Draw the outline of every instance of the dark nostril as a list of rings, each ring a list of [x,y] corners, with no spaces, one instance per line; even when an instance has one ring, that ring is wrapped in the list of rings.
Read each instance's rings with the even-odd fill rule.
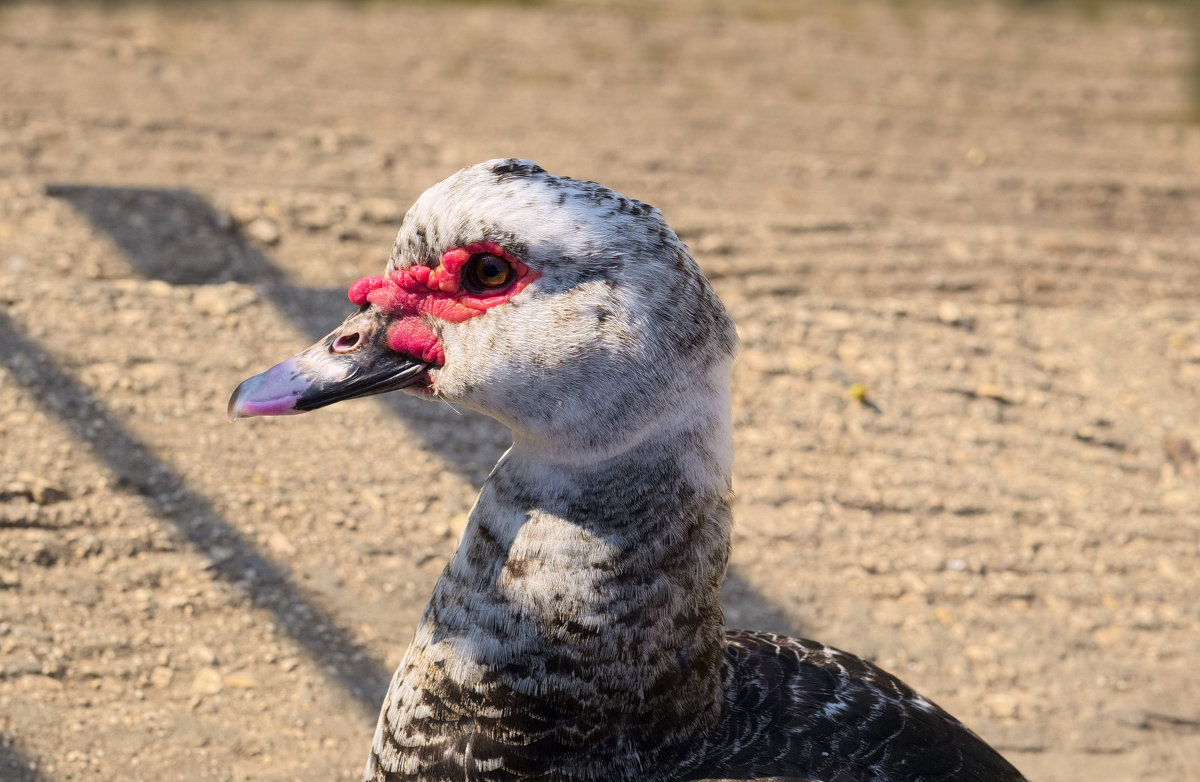
[[[343,334],[336,338],[331,347],[334,353],[345,353],[353,351],[359,344],[361,337],[358,332],[354,332],[347,334]]]

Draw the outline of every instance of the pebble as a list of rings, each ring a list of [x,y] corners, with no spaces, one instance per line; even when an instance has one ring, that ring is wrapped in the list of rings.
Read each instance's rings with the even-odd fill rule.
[[[993,692],[985,695],[983,699],[985,706],[992,716],[1003,719],[1012,719],[1018,717],[1019,707],[1019,699],[1010,692]]]
[[[245,233],[250,237],[256,241],[269,246],[277,244],[280,239],[280,232],[276,223],[271,219],[264,217],[258,217],[245,226]]]
[[[62,486],[45,478],[39,477],[27,472],[21,472],[16,475],[16,480],[9,483],[0,488],[0,500],[18,497],[24,497],[38,505],[48,505],[66,499],[67,493]]]
[[[195,674],[192,684],[192,690],[195,694],[200,696],[213,695],[218,693],[223,689],[224,683],[221,674],[214,668],[203,668]]]
[[[152,685],[157,688],[166,688],[173,682],[174,672],[169,667],[161,666],[156,666],[151,672],[149,678]]]
[[[245,200],[236,202],[229,207],[228,212],[229,215],[235,223],[242,225],[248,224],[258,217],[261,212],[261,208],[257,201],[249,200]]]
[[[953,302],[948,301],[944,301],[939,304],[937,312],[938,320],[948,325],[965,327],[969,328],[973,324],[973,320],[967,317],[959,306]]]
[[[274,553],[280,556],[293,556],[296,552],[296,548],[287,537],[282,532],[276,531],[270,534],[267,539],[268,548]]]
[[[214,665],[217,661],[217,657],[214,651],[209,647],[203,644],[195,644],[189,650],[189,654],[195,661],[205,665]]]
[[[245,672],[238,672],[225,676],[222,681],[225,687],[244,689],[254,689],[259,686],[259,682],[255,676]]]
[[[18,685],[24,692],[39,691],[60,691],[64,689],[64,683],[56,678],[38,673],[29,673],[20,676],[17,680]]]

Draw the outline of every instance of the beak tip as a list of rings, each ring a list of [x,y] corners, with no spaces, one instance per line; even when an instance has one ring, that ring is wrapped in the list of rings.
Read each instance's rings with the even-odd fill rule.
[[[235,388],[229,399],[227,406],[227,418],[230,423],[236,422],[241,415],[241,397],[243,389],[245,386],[245,380]]]
[[[270,371],[249,378],[238,385],[231,396],[227,406],[227,417],[231,423],[243,417],[291,415],[304,411],[295,408],[300,394],[294,389],[281,385],[273,374],[275,370]]]

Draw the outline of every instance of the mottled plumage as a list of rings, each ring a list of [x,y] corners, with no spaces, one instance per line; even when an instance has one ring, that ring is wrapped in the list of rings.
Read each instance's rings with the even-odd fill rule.
[[[484,484],[457,551],[439,580],[410,648],[388,688],[364,780],[660,780],[787,778],[845,781],[1021,780],[1020,774],[959,722],[888,674],[855,657],[809,641],[725,628],[718,598],[730,547],[730,376],[738,339],[731,320],[687,251],[656,210],[596,184],[550,175],[529,161],[497,160],[461,171],[423,194],[404,220],[384,278],[372,278],[356,290],[398,288],[388,307],[368,302],[325,341],[240,387],[231,401],[231,413],[274,414],[311,409],[343,398],[397,388],[466,405],[499,419],[513,430],[513,444]],[[520,290],[493,298],[472,279],[420,270],[458,267],[469,252],[495,265],[499,252],[523,269]],[[458,323],[437,317],[433,299],[458,301],[469,287],[473,311]],[[440,347],[422,359],[389,351],[413,334]]]

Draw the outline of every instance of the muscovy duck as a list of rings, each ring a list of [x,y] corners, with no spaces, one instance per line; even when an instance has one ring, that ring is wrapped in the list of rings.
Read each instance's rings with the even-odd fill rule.
[[[229,403],[230,417],[299,413],[342,400],[396,390],[474,408],[508,425],[514,440],[483,486],[458,546],[437,585],[384,700],[364,780],[542,780],[585,781],[791,778],[839,782],[1008,782],[1024,779],[1005,759],[956,719],[888,673],[850,654],[808,640],[726,628],[718,595],[730,550],[731,434],[730,381],[738,340],[730,317],[686,248],[656,209],[597,184],[553,175],[529,161],[502,158],[464,169],[426,191],[406,215],[384,275],[357,280],[348,292],[358,310],[313,347],[238,386]]]

